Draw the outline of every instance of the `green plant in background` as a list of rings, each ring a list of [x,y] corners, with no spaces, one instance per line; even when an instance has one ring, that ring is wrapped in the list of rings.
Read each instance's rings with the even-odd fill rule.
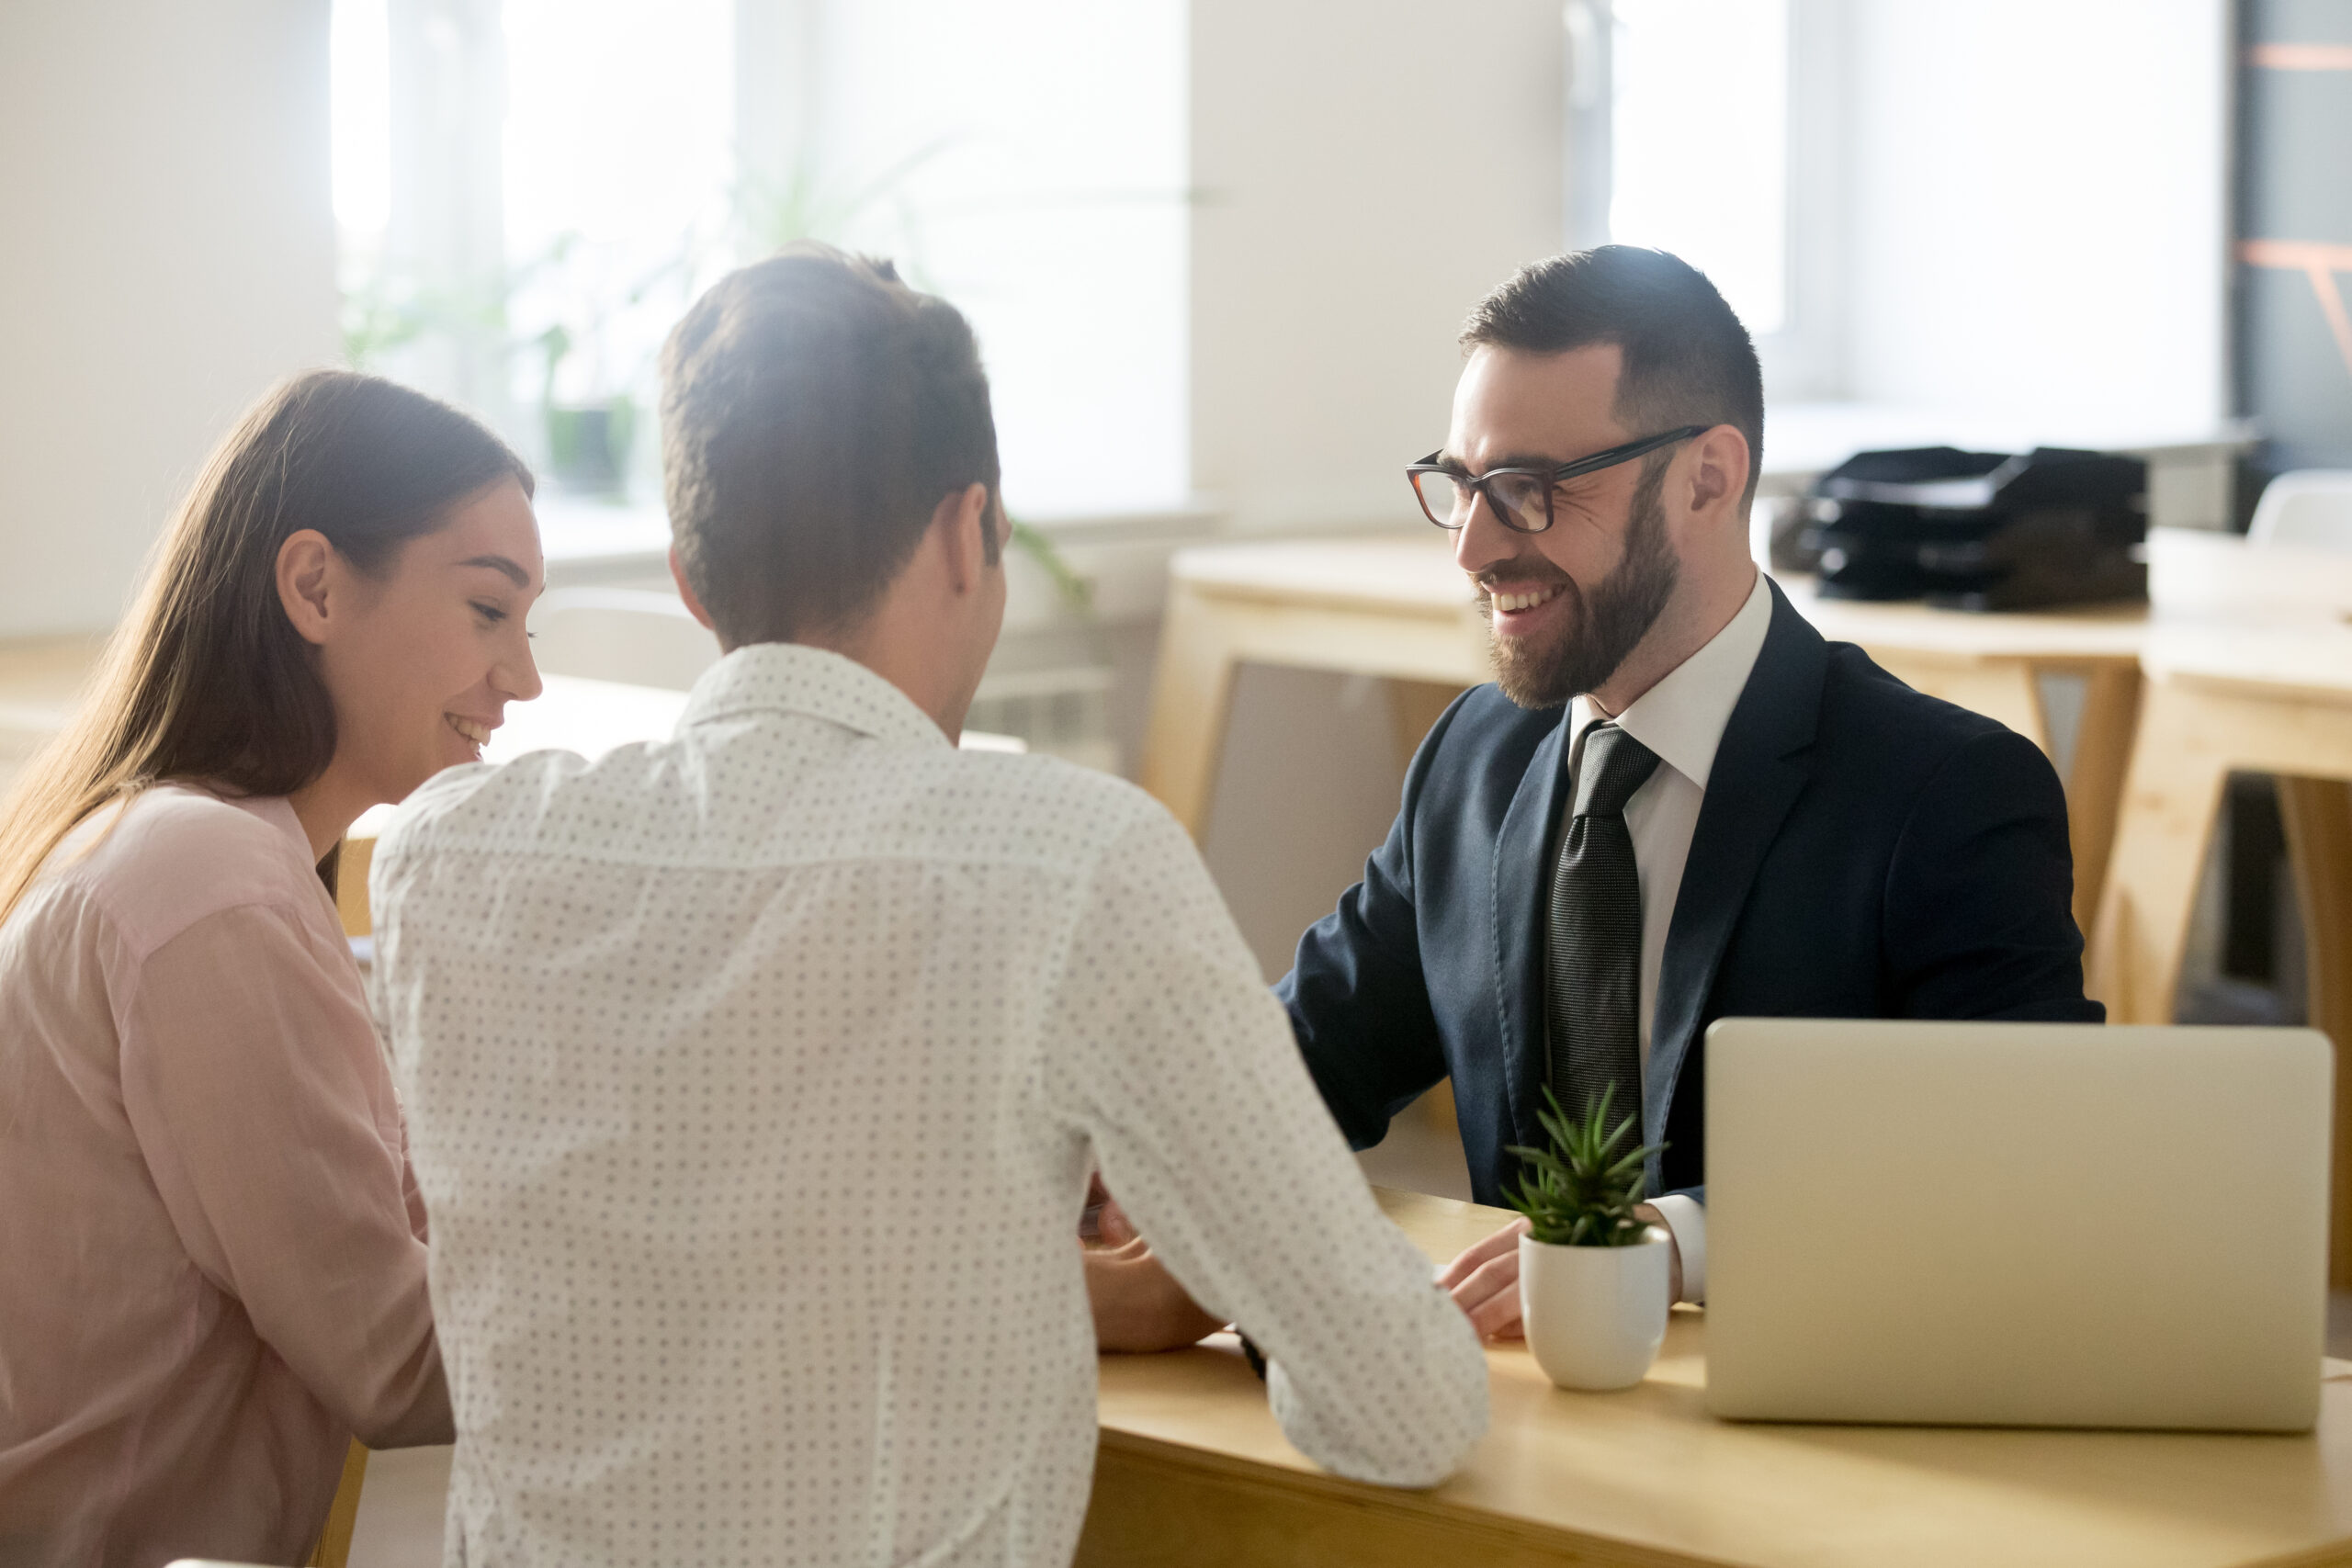
[[[797,241],[814,240],[848,248],[845,236],[852,224],[886,199],[896,203],[901,233],[921,251],[920,221],[905,193],[906,181],[920,168],[950,149],[955,140],[942,138],[917,149],[861,186],[844,189],[825,175],[806,148],[795,154],[790,171],[779,183],[748,178],[738,184],[733,197],[734,220],[750,250],[771,253]],[[900,271],[910,284],[933,293],[916,258],[903,261]]]
[[[1626,1247],[1643,1242],[1647,1226],[1634,1212],[1645,1198],[1646,1157],[1667,1146],[1662,1143],[1617,1151],[1634,1134],[1636,1118],[1630,1114],[1610,1128],[1607,1121],[1614,1086],[1606,1089],[1580,1120],[1572,1122],[1547,1085],[1544,1093],[1547,1109],[1538,1113],[1551,1147],[1541,1149],[1514,1145],[1510,1149],[1526,1163],[1517,1192],[1505,1192],[1508,1204],[1530,1219],[1532,1238],[1543,1244],[1582,1247]]]
[[[503,337],[506,328],[506,297],[512,290],[506,287],[472,291],[423,288],[379,265],[360,281],[341,291],[340,327],[345,362],[354,370],[380,370],[383,355],[430,335]]]
[[[1083,615],[1092,607],[1093,583],[1072,568],[1056,545],[1034,525],[1010,517],[1012,547],[1028,555],[1047,575],[1064,604],[1073,611]]]

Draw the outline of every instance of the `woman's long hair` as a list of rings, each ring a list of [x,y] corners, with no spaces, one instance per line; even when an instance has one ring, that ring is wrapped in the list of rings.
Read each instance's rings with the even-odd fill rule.
[[[283,795],[315,781],[330,763],[337,742],[333,708],[309,646],[284,613],[276,581],[279,547],[297,530],[316,529],[354,569],[369,575],[385,570],[404,543],[441,527],[453,505],[507,476],[532,491],[530,471],[495,434],[457,409],[379,378],[320,370],[284,382],[249,412],[213,454],[160,543],[133,606],[110,639],[75,717],[28,766],[0,807],[0,920],[6,919],[61,840],[98,809],[166,779],[200,780],[238,795]]]

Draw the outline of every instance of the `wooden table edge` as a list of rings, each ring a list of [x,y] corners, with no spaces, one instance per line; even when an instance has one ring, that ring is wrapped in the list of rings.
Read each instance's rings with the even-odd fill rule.
[[[1170,581],[1197,597],[1223,602],[1302,609],[1340,610],[1390,618],[1421,618],[1450,623],[1480,620],[1476,602],[1465,596],[1458,601],[1433,598],[1407,601],[1338,589],[1323,589],[1235,582],[1221,578],[1173,576]]]
[[[2308,703],[2336,707],[2352,706],[2352,682],[2316,684],[2256,674],[2198,668],[2152,657],[2143,660],[2143,674],[2152,682],[2217,692],[2230,695],[2281,704]]]
[[[1302,1500],[1333,1514],[1351,1513],[1442,1528],[1472,1552],[1484,1546],[1562,1555],[1563,1560],[1621,1568],[1738,1568],[1734,1560],[1646,1547],[1561,1526],[1538,1524],[1452,1500],[1445,1494],[1446,1483],[1428,1489],[1389,1487],[1348,1479],[1315,1466],[1293,1467],[1234,1455],[1108,1427],[1100,1427],[1097,1468],[1107,1455],[1139,1469],[1181,1472],[1294,1505]]]

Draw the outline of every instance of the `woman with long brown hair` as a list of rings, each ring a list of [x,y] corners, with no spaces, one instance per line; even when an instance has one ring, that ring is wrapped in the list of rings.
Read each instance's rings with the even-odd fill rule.
[[[330,894],[334,851],[357,815],[478,754],[506,705],[539,690],[522,625],[543,574],[526,468],[494,435],[456,410],[373,377],[322,371],[289,381],[254,408],[214,455],[168,532],[76,720],[20,779],[0,815],[0,1562],[149,1565],[185,1556],[299,1562],[320,1533],[351,1435],[375,1447],[450,1440],[452,1418],[427,1301],[424,1217],[408,1166],[401,1111]]]

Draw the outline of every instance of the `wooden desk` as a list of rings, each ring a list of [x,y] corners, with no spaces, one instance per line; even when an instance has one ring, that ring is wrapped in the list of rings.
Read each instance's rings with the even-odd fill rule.
[[[1182,550],[1171,561],[1170,597],[1140,781],[1198,838],[1204,833],[1237,666],[1255,661],[1379,676],[1401,683],[1396,720],[1400,751],[1408,756],[1453,694],[1491,677],[1487,629],[1446,539],[1432,535],[1236,545]],[[2066,776],[2076,869],[2076,917],[2086,929],[2097,908],[2136,710],[2139,649],[2146,606],[1981,615],[1933,610],[1917,604],[1864,604],[1818,599],[1806,581],[1784,582],[1794,604],[1830,638],[1855,642],[1909,684],[1998,719],[2057,754],[2040,685],[2044,675],[2078,675],[2086,681],[2085,706]]]
[[[1512,1568],[1543,1563],[1860,1568],[2064,1564],[2070,1568],[2218,1568],[2222,1564],[2352,1563],[2352,1365],[2331,1363],[2318,1435],[2302,1438],[1726,1424],[1702,1413],[1704,1314],[1677,1311],[1661,1360],[1643,1385],[1618,1394],[1578,1394],[1555,1390],[1519,1346],[1489,1349],[1494,1425],[1465,1472],[1431,1493],[1397,1493],[1341,1481],[1316,1469],[1283,1440],[1240,1357],[1210,1347],[1159,1357],[1104,1357],[1100,1396],[1102,1436],[1091,1509],[1077,1562],[1090,1568],[1168,1568],[1185,1563]],[[1381,1201],[1433,1259],[1446,1257],[1510,1216],[1446,1200],[1384,1191]]]
[[[2283,615],[2269,626],[2162,624],[2152,631],[2143,658],[2148,689],[2117,834],[2112,875],[2088,954],[2087,984],[2118,1022],[2166,1022],[2174,1014],[2197,891],[2229,773],[2245,771],[2275,774],[2305,937],[2307,1017],[2338,1046],[2331,1231],[2331,1286],[2352,1290],[2352,1069],[2343,1053],[2352,1043],[2352,628],[2341,621]]]
[[[1224,742],[1234,676],[1239,664],[1255,662],[1378,676],[1406,685],[1398,714],[1398,749],[1408,754],[1453,694],[1492,678],[1486,626],[1444,537],[1408,536],[1222,546],[1182,550],[1174,555],[1139,781],[1195,836],[1203,837]]]
[[[73,712],[103,646],[103,636],[80,636],[0,641],[0,788],[5,788],[16,773],[64,723]]]

